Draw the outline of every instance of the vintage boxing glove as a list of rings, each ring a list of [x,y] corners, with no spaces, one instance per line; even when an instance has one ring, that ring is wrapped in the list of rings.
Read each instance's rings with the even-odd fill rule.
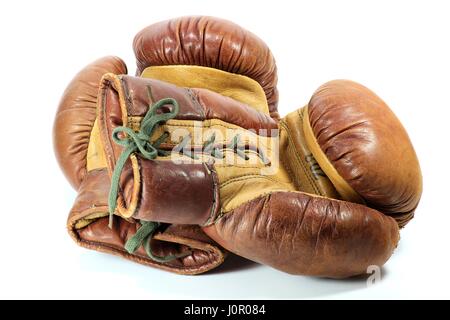
[[[414,150],[403,127],[383,101],[367,89],[350,81],[335,81],[322,86],[313,97],[310,108],[306,107],[287,116],[280,125],[286,127],[287,122],[295,123],[301,120],[302,134],[300,148],[307,148],[308,153],[303,155],[301,167],[312,167],[313,176],[305,176],[302,170],[294,170],[298,180],[303,181],[304,191],[367,205],[395,218],[402,228],[412,217],[421,193],[421,173]],[[279,119],[277,110],[278,94],[276,87],[276,66],[269,50],[260,39],[231,22],[211,17],[184,17],[157,23],[146,28],[137,34],[134,40],[134,49],[137,59],[138,75],[158,79],[184,87],[197,87],[209,89],[242,102],[262,112],[267,112],[262,103],[253,98],[259,96],[248,92],[258,92],[257,86],[252,87],[250,81],[237,81],[240,77],[230,73],[242,73],[257,81],[264,90],[268,103],[269,112],[273,119]],[[319,173],[328,175],[328,179],[317,187],[310,186],[308,182]],[[397,160],[405,158],[401,167],[397,167]],[[238,43],[239,54],[232,50]],[[365,101],[358,101],[360,95],[366,97]],[[387,138],[392,132],[397,132],[394,136]],[[231,72],[225,74],[217,69]],[[311,127],[310,119],[316,124]],[[313,113],[309,119],[309,112]]]
[[[136,224],[118,218],[113,229],[108,228],[108,195],[110,188],[110,180],[108,174],[102,146],[100,145],[98,128],[96,124],[97,112],[97,96],[100,80],[105,73],[126,74],[127,69],[123,61],[115,57],[105,57],[90,64],[77,74],[68,86],[62,98],[56,115],[54,127],[54,143],[57,159],[65,175],[74,188],[79,192],[68,219],[68,230],[73,239],[81,246],[122,256],[137,262],[170,271],[183,274],[195,274],[205,272],[216,267],[222,263],[224,258],[224,251],[206,236],[199,227],[186,225],[171,225],[167,228],[155,234],[153,242],[154,249],[157,254],[182,257],[167,262],[151,260],[143,251],[130,254],[123,248],[129,234],[135,234]]]
[[[99,100],[99,129],[112,183],[109,199],[110,213],[123,218],[139,222],[141,226],[125,245],[131,253],[142,245],[149,256],[155,256],[150,239],[161,223],[198,224],[213,239],[232,252],[290,273],[340,278],[364,273],[370,265],[383,265],[391,255],[399,240],[399,226],[393,218],[367,206],[332,198],[344,198],[316,162],[305,141],[310,138],[304,134],[302,110],[278,123],[268,112],[264,113],[235,100],[204,89],[186,89],[155,80],[108,74],[103,77]],[[337,107],[329,97],[323,101],[339,110],[339,98],[346,103],[358,105],[384,108],[390,112],[384,104],[378,105],[376,96],[363,87],[349,82],[335,82],[342,85],[336,92]],[[366,139],[380,139],[397,133],[409,143],[406,134],[395,117],[388,115],[384,135],[378,138],[370,135]],[[404,206],[406,211],[416,206],[421,191],[419,187],[410,189],[420,193],[408,195]],[[411,161],[411,168],[402,171],[413,180],[420,181],[420,172]],[[374,143],[357,157],[364,164],[364,157],[372,157],[371,148],[377,148],[378,144]],[[376,118],[367,120],[369,126],[362,131],[370,133],[370,125],[379,125]],[[391,189],[404,187],[404,179],[393,185]],[[406,144],[403,151],[415,154],[410,144]],[[341,134],[352,126],[344,126],[334,136]],[[320,89],[310,101],[314,102],[320,95]],[[352,96],[352,85],[360,91]],[[396,175],[399,169],[394,167],[390,174]],[[355,162],[355,171],[362,170]],[[381,169],[376,166],[367,170]],[[381,177],[387,174],[380,170]]]
[[[219,265],[224,260],[224,252],[211,241],[197,226],[179,225],[172,224],[155,235],[152,245],[157,246],[156,253],[177,259],[166,261],[149,257],[138,252],[132,255],[125,252],[123,245],[136,226],[125,221],[120,221],[113,231],[105,229],[107,223],[104,221],[106,197],[111,184],[105,173],[104,157],[98,142],[98,127],[96,123],[96,95],[99,80],[104,73],[111,72],[117,74],[126,73],[126,67],[119,58],[106,58],[95,62],[79,73],[69,86],[61,101],[55,122],[54,134],[55,148],[58,160],[69,181],[80,192],[69,218],[68,225],[70,234],[82,246],[121,255],[136,261],[180,273],[193,274],[207,271]],[[142,75],[156,79],[166,79],[188,86],[205,87],[235,98],[265,111],[271,110],[273,116],[277,116],[276,66],[272,55],[266,45],[253,34],[228,21],[210,17],[185,17],[167,21],[146,28],[136,36],[134,48],[138,56],[138,65],[153,65],[143,70]],[[170,60],[158,60],[159,54],[174,55]],[[255,62],[263,57],[265,65],[260,65]],[[146,49],[154,55],[145,56]],[[265,85],[265,92],[257,81]],[[270,97],[270,106],[267,102],[266,95]]]

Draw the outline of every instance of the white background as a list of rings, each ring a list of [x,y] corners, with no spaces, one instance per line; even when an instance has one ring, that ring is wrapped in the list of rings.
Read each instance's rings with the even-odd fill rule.
[[[449,1],[291,1],[129,1],[0,1],[0,86],[2,118],[0,201],[0,298],[142,298],[155,299],[178,298],[286,298],[290,299],[307,298],[450,298],[450,237],[449,187],[450,89],[450,10]],[[69,238],[64,225],[76,194],[63,177],[54,157],[51,138],[52,122],[60,96],[73,75],[86,64],[99,57],[110,54],[121,56],[128,64],[130,73],[134,75],[135,67],[131,45],[134,34],[147,25],[161,20],[189,14],[214,15],[232,20],[257,34],[271,47],[278,63],[281,116],[304,105],[318,86],[331,79],[346,78],[361,82],[379,94],[392,108],[407,129],[420,159],[424,180],[424,193],[415,218],[401,233],[401,244],[383,269],[381,284],[366,288],[366,279],[330,280],[284,274],[267,267],[232,257],[218,270],[199,276],[181,276],[146,267],[112,256],[80,248]]]

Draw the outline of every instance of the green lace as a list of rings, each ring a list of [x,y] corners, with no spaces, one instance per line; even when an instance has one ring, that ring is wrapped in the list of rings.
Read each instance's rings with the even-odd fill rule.
[[[222,159],[225,157],[220,147],[214,144],[215,143],[216,135],[213,133],[209,139],[204,143],[202,148],[201,153],[210,155],[215,158]],[[237,155],[246,160],[250,160],[246,152],[246,147],[240,143],[240,135],[238,134],[233,137],[231,142],[224,147],[227,149],[233,150]],[[194,152],[185,147],[191,142],[191,136],[185,136],[180,144],[175,148],[174,148],[173,152],[178,152],[182,154],[190,157],[193,159],[199,159]],[[264,154],[261,150],[257,149],[256,152],[258,156],[264,164],[268,164],[268,160]]]
[[[142,121],[139,132],[136,132],[130,128],[123,126],[115,128],[112,133],[112,138],[114,142],[120,145],[124,148],[117,161],[114,170],[111,180],[111,186],[108,199],[109,211],[109,227],[112,229],[114,213],[116,209],[120,181],[120,177],[126,162],[132,153],[138,152],[144,158],[150,160],[157,158],[159,156],[166,156],[168,152],[159,148],[161,144],[168,138],[169,134],[167,133],[162,134],[155,142],[151,143],[151,137],[160,124],[164,123],[169,120],[175,118],[179,111],[179,106],[177,100],[170,98],[166,98],[160,100],[149,107],[149,109]],[[158,222],[140,220],[141,226],[131,238],[125,243],[125,249],[131,254],[135,252],[142,244],[147,254],[152,260],[163,263],[190,255],[191,251],[176,255],[158,256],[153,253],[150,244],[152,238],[157,229],[162,225]],[[212,156],[216,158],[224,158],[224,154],[220,148],[214,144],[216,137],[214,133],[203,145],[201,152]],[[245,152],[245,146],[240,144],[240,136],[236,135],[230,143],[225,147],[230,149],[243,158],[247,160],[249,159]],[[198,159],[194,152],[186,148],[191,138],[187,135],[182,141],[172,152],[179,152],[194,159]],[[171,105],[170,111],[161,113],[157,113],[157,111],[167,105]],[[258,154],[265,164],[267,162],[263,153],[258,150]],[[121,133],[125,133],[124,138],[119,138]]]
[[[124,149],[118,159],[111,179],[111,187],[108,200],[109,210],[109,227],[112,228],[113,220],[113,215],[116,210],[120,177],[126,162],[132,153],[139,151],[142,157],[150,160],[155,158],[159,155],[167,155],[164,150],[159,149],[160,144],[166,140],[168,136],[167,132],[163,134],[152,144],[150,141],[151,136],[159,125],[176,116],[179,111],[179,106],[177,101],[171,98],[167,98],[158,101],[150,107],[142,121],[140,131],[137,133],[127,127],[121,126],[114,129],[112,135],[114,142],[124,147]],[[151,249],[150,242],[156,230],[160,227],[160,223],[149,221],[141,221],[141,226],[137,231],[125,244],[125,249],[131,254],[135,252],[142,244],[147,254],[152,260],[163,263],[192,254],[190,252],[185,253],[178,255],[169,255],[162,257],[153,254]],[[157,114],[157,110],[167,105],[173,105],[169,112]],[[126,137],[122,140],[119,136],[120,133],[126,133]]]
[[[125,247],[126,251],[131,254],[135,252],[142,244],[145,251],[148,256],[153,260],[158,262],[163,263],[167,262],[190,255],[192,251],[188,251],[183,253],[174,255],[158,256],[153,253],[151,247],[151,240],[154,234],[161,224],[157,222],[147,221],[141,221],[141,226],[131,238],[126,242]]]
[[[132,153],[139,151],[142,157],[150,160],[155,158],[159,155],[165,155],[164,150],[159,150],[159,146],[168,136],[167,132],[162,135],[152,144],[150,141],[151,136],[160,123],[163,123],[170,119],[172,119],[179,113],[179,106],[177,100],[170,98],[160,100],[151,106],[142,121],[140,131],[137,133],[130,128],[122,126],[114,128],[112,135],[114,142],[124,147],[124,148],[116,163],[111,180],[111,187],[108,200],[109,210],[109,227],[112,228],[113,216],[116,209],[120,177],[126,162]],[[157,114],[156,111],[166,105],[172,105],[170,112]],[[119,136],[120,133],[126,133],[127,135],[123,140]]]

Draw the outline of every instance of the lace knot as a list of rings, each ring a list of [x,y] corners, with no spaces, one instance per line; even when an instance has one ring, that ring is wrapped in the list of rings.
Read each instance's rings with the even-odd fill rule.
[[[133,153],[139,151],[140,155],[149,160],[154,159],[160,154],[164,154],[164,150],[159,149],[160,144],[166,140],[169,135],[163,134],[153,143],[150,141],[153,134],[156,129],[160,124],[176,117],[179,111],[179,106],[177,100],[170,98],[160,100],[151,106],[143,119],[141,123],[140,130],[136,132],[130,128],[124,126],[116,127],[113,131],[112,138],[114,142],[124,147],[124,148],[116,163],[113,174],[111,178],[111,187],[108,200],[109,210],[109,227],[112,228],[113,216],[116,209],[119,189],[120,177],[126,162]],[[172,105],[170,112],[160,113],[156,112],[166,105]]]

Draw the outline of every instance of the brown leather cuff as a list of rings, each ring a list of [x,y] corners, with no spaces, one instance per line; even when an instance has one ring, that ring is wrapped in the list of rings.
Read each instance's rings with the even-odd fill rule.
[[[136,161],[127,161],[121,176],[121,181],[119,191],[121,197],[125,202],[126,210],[132,218],[147,221],[154,221],[166,223],[185,224],[205,226],[214,222],[220,213],[218,179],[213,167],[205,163],[176,163],[170,160],[146,160],[137,154]]]
[[[160,256],[179,254],[191,251],[190,255],[164,263],[154,261],[149,258],[142,247],[132,254],[128,253],[124,248],[126,241],[135,234],[140,225],[132,219],[126,220],[115,215],[112,230],[108,226],[108,207],[107,202],[110,184],[107,169],[99,169],[88,172],[79,189],[79,193],[68,219],[68,230],[70,235],[79,245],[87,248],[109,253],[123,257],[139,263],[180,274],[198,274],[206,272],[219,266],[224,260],[226,252],[212,240],[204,234],[200,227],[193,225],[170,225],[165,229],[155,234],[151,244],[153,253]]]

